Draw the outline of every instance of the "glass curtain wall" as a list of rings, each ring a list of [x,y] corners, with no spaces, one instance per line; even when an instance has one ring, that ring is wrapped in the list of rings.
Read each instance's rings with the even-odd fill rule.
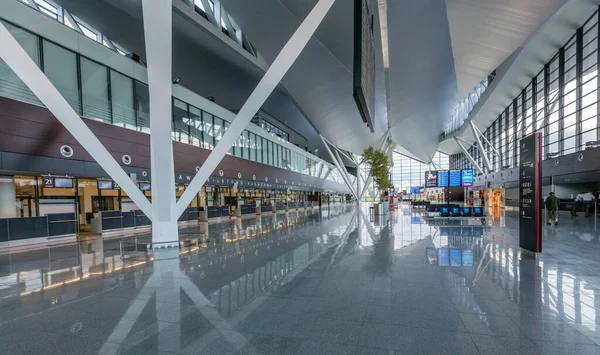
[[[410,191],[410,187],[424,186],[424,176],[426,171],[431,170],[446,170],[450,168],[449,163],[449,156],[445,154],[438,152],[435,154],[432,160],[434,164],[426,164],[401,154],[394,152],[393,155],[392,182],[396,189],[396,191]]]
[[[518,150],[518,143],[521,138],[535,132],[542,132],[542,159],[546,159],[582,151],[589,147],[598,147],[598,81],[597,77],[599,60],[598,43],[599,28],[598,23],[599,14],[597,10],[582,27],[578,29],[562,48],[545,64],[543,68],[530,82],[484,133],[493,146],[499,152],[499,156],[490,156],[495,170],[517,167],[519,159]],[[472,166],[464,154],[458,154],[450,156],[450,165],[453,170]],[[468,151],[480,166],[483,166],[483,158],[476,146],[471,146]]]
[[[104,122],[146,133],[150,133],[149,114],[149,93],[147,85],[105,66],[13,25],[3,22],[13,34],[77,113],[86,118]],[[290,143],[274,134],[268,139],[245,130],[228,152],[238,157],[320,178],[325,176],[327,169],[315,169],[322,162],[289,148]],[[230,123],[177,98],[173,98],[173,140],[207,149],[213,149],[223,136]],[[0,61],[0,96],[37,104],[42,104],[4,62]],[[328,180],[343,183],[335,174],[329,174]]]

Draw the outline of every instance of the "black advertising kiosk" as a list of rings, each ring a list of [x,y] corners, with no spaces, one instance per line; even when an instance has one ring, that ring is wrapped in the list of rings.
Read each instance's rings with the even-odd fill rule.
[[[535,133],[520,140],[520,194],[519,225],[519,244],[521,249],[534,258],[537,253],[541,253],[542,249],[541,224],[542,220],[541,195],[541,133]]]

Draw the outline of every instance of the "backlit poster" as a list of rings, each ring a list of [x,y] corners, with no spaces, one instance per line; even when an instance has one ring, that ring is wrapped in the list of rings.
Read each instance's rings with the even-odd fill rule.
[[[438,177],[437,171],[426,171],[425,174],[425,188],[434,188],[438,187],[437,181]]]

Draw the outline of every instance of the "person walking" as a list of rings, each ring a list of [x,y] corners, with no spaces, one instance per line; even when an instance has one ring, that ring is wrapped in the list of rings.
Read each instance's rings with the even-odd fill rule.
[[[549,192],[549,196],[546,200],[547,220],[547,225],[551,225],[553,220],[555,227],[558,223],[558,211],[560,202],[559,198],[555,196],[554,192]]]
[[[583,201],[585,208],[585,217],[589,217],[591,216],[590,211],[590,207],[594,200],[594,195],[590,192],[585,192],[587,193],[583,193]]]
[[[582,192],[576,196],[574,201],[572,207],[571,215],[574,217],[577,217],[577,213],[579,209],[579,207],[583,202],[583,196],[585,192]]]

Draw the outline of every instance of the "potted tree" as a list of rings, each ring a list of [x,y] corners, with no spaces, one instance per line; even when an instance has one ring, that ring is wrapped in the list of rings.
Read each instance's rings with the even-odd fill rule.
[[[390,165],[387,154],[383,151],[372,147],[369,147],[363,151],[363,162],[367,163],[370,167],[370,174],[379,192],[380,191],[390,189],[392,186],[389,173]]]

